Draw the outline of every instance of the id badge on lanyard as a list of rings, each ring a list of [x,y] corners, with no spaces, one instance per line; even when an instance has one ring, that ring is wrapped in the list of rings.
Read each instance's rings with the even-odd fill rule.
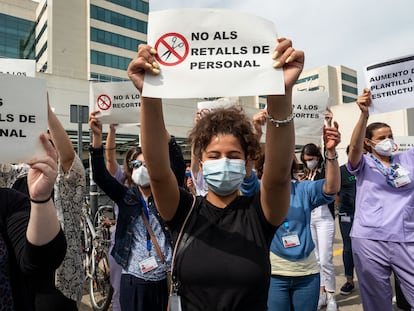
[[[282,242],[284,247],[287,248],[295,247],[300,245],[300,241],[298,233],[295,231],[290,231],[289,228],[289,224],[287,220],[285,220],[284,224],[284,228],[286,232],[282,235]]]
[[[410,183],[411,181],[409,176],[407,175],[409,174],[407,170],[402,167],[401,165],[397,164],[396,163],[393,173],[393,178],[394,176],[393,183],[396,188],[397,188],[401,187]]]

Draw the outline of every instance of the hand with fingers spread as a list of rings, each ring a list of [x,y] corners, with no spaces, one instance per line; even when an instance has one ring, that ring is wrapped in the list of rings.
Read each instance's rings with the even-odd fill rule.
[[[42,201],[46,200],[51,197],[52,190],[57,176],[57,155],[56,151],[44,134],[41,134],[40,137],[41,142],[45,151],[44,155],[31,159],[27,164],[31,166],[28,172],[28,178],[27,178],[30,197],[34,200],[38,201]]]

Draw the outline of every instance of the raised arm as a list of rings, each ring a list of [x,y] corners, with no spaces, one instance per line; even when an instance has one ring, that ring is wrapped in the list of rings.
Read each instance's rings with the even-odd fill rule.
[[[27,163],[31,166],[28,172],[28,185],[31,202],[31,208],[30,217],[26,233],[27,239],[31,244],[39,246],[47,244],[56,237],[60,230],[60,224],[58,220],[55,207],[51,196],[57,173],[57,157],[56,152],[53,147],[44,134],[40,134],[40,139],[45,151],[45,155],[34,158]]]
[[[153,98],[141,97],[141,144],[146,164],[150,177],[151,185],[151,189],[157,208],[161,215],[166,220],[171,220],[175,214],[179,201],[179,190],[176,178],[173,173],[170,167],[168,144],[170,137],[166,130],[163,116],[162,103],[161,98]],[[159,70],[154,58],[155,50],[147,45],[139,45],[137,57],[132,60],[128,68],[128,76],[141,94],[142,92],[143,81],[145,74],[158,74]]]
[[[364,144],[365,132],[369,116],[368,108],[371,103],[371,93],[369,89],[365,88],[362,95],[358,97],[357,102],[356,102],[359,107],[361,111],[359,118],[355,126],[352,134],[350,143],[349,148],[348,160],[352,168],[356,168],[361,160],[364,148]]]
[[[74,159],[76,155],[75,151],[69,137],[66,132],[61,123],[55,114],[52,110],[48,102],[48,125],[51,138],[59,156],[60,162],[64,172],[68,172],[71,167]]]
[[[341,142],[340,134],[338,130],[338,123],[334,122],[334,127],[324,127],[323,132],[323,136],[325,148],[325,169],[325,181],[323,186],[323,190],[325,194],[335,194],[339,192],[341,184],[340,169],[338,163],[338,155],[336,151],[336,146]]]
[[[279,225],[283,220],[288,211],[290,200],[290,190],[292,155],[294,152],[294,127],[293,120],[289,122],[292,115],[292,88],[302,71],[304,64],[304,53],[293,49],[291,41],[286,39],[278,39],[279,43],[276,49],[273,58],[277,61],[273,64],[275,68],[283,68],[285,85],[285,95],[271,95],[267,96],[267,107],[268,117],[266,135],[265,162],[263,175],[261,182],[261,203],[264,214],[268,221],[274,225]],[[287,120],[279,126],[277,120]]]
[[[115,144],[116,132],[115,126],[114,124],[110,124],[105,146],[105,150],[106,166],[107,169],[112,176],[114,176],[117,171],[118,167],[118,163],[116,159],[116,142]]]

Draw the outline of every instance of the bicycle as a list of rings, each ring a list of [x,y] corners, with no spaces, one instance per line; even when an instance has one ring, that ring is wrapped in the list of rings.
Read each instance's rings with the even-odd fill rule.
[[[104,221],[108,214],[113,214],[113,207],[109,205],[104,205],[99,207],[95,215],[91,218],[90,209],[86,202],[82,208],[82,216],[81,227],[82,229],[83,261],[85,273],[85,281],[88,285],[88,290],[92,307],[94,311],[106,311],[110,307],[113,291],[110,282],[109,256],[108,251],[111,241],[110,226]]]

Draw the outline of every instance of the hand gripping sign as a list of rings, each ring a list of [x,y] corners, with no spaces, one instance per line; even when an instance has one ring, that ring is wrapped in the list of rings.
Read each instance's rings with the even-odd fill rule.
[[[365,69],[365,78],[367,87],[369,87],[371,91],[372,104],[369,108],[370,114],[375,114],[404,109],[414,107],[414,55],[412,55],[389,60],[383,62],[368,66]]]
[[[149,12],[148,29],[148,43],[157,50],[156,58],[161,68],[160,75],[146,75],[143,90],[143,96],[170,98],[196,98],[234,96],[244,96],[278,94],[284,94],[283,69],[274,69],[272,56],[276,43],[277,34],[273,23],[262,18],[248,14],[231,10],[215,9],[178,9]]]
[[[17,76],[6,74],[0,74],[0,145],[3,146],[0,156],[0,163],[16,163],[28,160],[35,155],[42,155],[43,149],[39,140],[39,133],[46,132],[47,126],[47,96],[46,81],[38,78],[29,78],[22,76]]]
[[[91,86],[91,100],[90,111],[99,110],[98,116],[103,124],[135,124],[139,123],[140,117],[140,99],[138,91],[130,81],[124,82],[113,82],[93,83]]]

